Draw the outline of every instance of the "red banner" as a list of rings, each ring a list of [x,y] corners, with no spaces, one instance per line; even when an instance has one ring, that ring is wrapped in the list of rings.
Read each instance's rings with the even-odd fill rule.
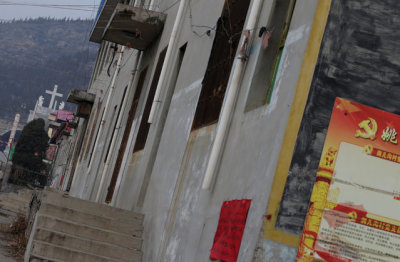
[[[214,240],[213,246],[211,250],[210,259],[215,260],[219,260],[227,262],[233,262],[237,261],[239,251],[242,237],[244,230],[247,218],[248,211],[252,200],[244,199],[240,200],[225,201],[221,208],[220,216],[217,230],[215,235]]]

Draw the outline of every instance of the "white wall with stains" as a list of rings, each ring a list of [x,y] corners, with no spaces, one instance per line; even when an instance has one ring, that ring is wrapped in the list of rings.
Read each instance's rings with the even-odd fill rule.
[[[188,43],[176,85],[171,88],[171,102],[159,111],[155,123],[151,126],[145,149],[132,155],[132,150],[145,101],[159,53],[167,45],[178,5],[170,8],[162,36],[145,51],[139,69],[150,66],[132,128],[125,159],[112,204],[118,207],[145,213],[145,224],[143,249],[144,253],[143,261],[208,261],[209,253],[217,226],[221,206],[224,201],[245,198],[252,200],[243,237],[238,261],[264,261],[293,261],[297,249],[264,239],[262,232],[269,195],[285,129],[313,19],[318,0],[300,1],[296,4],[270,103],[245,113],[246,101],[261,41],[257,33],[251,46],[252,52],[247,63],[232,120],[219,166],[211,190],[202,190],[201,185],[216,130],[216,124],[191,132],[191,127],[201,89],[201,84],[207,65],[214,35],[199,37],[194,34],[190,25],[189,10],[186,9],[185,20],[178,38],[178,47]],[[93,155],[94,167],[88,175],[87,168],[90,157],[82,158],[77,167],[71,195],[93,200],[97,190],[101,190],[101,195],[104,200],[111,174],[107,178],[103,188],[98,189],[99,179],[104,163],[105,151],[109,142],[114,119],[110,111],[101,141]],[[196,0],[191,2],[193,21],[199,25],[214,26],[220,15],[225,1]],[[126,63],[117,79],[116,92],[112,100],[112,109],[121,105],[123,91],[131,75],[134,56],[127,50],[122,63]],[[98,78],[103,79],[98,88],[98,81],[92,81],[91,90],[99,89],[96,99],[105,99],[108,78],[104,68]],[[259,21],[259,27],[267,24],[273,0],[265,0]],[[162,1],[164,7],[170,6],[174,1]],[[163,100],[168,93],[164,89],[162,95]],[[93,116],[89,123],[90,130],[94,121]],[[164,126],[159,120],[166,117]]]

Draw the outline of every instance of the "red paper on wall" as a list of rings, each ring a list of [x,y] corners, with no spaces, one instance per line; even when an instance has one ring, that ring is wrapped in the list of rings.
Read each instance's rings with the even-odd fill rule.
[[[248,211],[252,200],[244,199],[240,200],[225,201],[221,208],[220,216],[218,225],[214,240],[213,246],[211,250],[210,259],[215,260],[220,260],[226,262],[236,262],[238,255],[242,237],[244,230],[246,222]]]

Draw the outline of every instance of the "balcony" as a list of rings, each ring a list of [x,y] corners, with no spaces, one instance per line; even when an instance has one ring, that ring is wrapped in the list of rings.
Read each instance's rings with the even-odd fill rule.
[[[95,95],[83,90],[77,89],[72,89],[69,94],[67,100],[67,102],[73,103],[78,105],[78,110],[77,108],[76,116],[85,118],[89,117],[95,98]]]
[[[117,0],[108,0],[104,5],[99,15],[91,34],[90,41],[99,43],[103,40],[105,40],[122,45],[129,46],[135,49],[144,50],[161,34],[166,18],[165,14],[136,7],[119,3]]]

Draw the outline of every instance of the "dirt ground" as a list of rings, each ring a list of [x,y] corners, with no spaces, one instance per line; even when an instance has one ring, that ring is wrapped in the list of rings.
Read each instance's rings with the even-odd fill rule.
[[[14,236],[12,234],[3,232],[0,231],[0,261],[3,262],[21,262],[24,260],[20,257],[15,257],[14,250],[12,247],[13,240]]]
[[[24,260],[20,257],[16,257],[15,250],[13,247],[14,240],[16,236],[10,233],[2,232],[2,230],[0,230],[0,261],[3,262],[21,262]]]
[[[17,220],[17,215],[9,211],[4,210],[0,209],[0,262],[23,262],[23,254],[24,250],[21,248],[21,237],[24,236],[24,226],[18,226],[22,223],[24,224],[25,221],[13,222]],[[24,239],[22,241],[26,240]]]

